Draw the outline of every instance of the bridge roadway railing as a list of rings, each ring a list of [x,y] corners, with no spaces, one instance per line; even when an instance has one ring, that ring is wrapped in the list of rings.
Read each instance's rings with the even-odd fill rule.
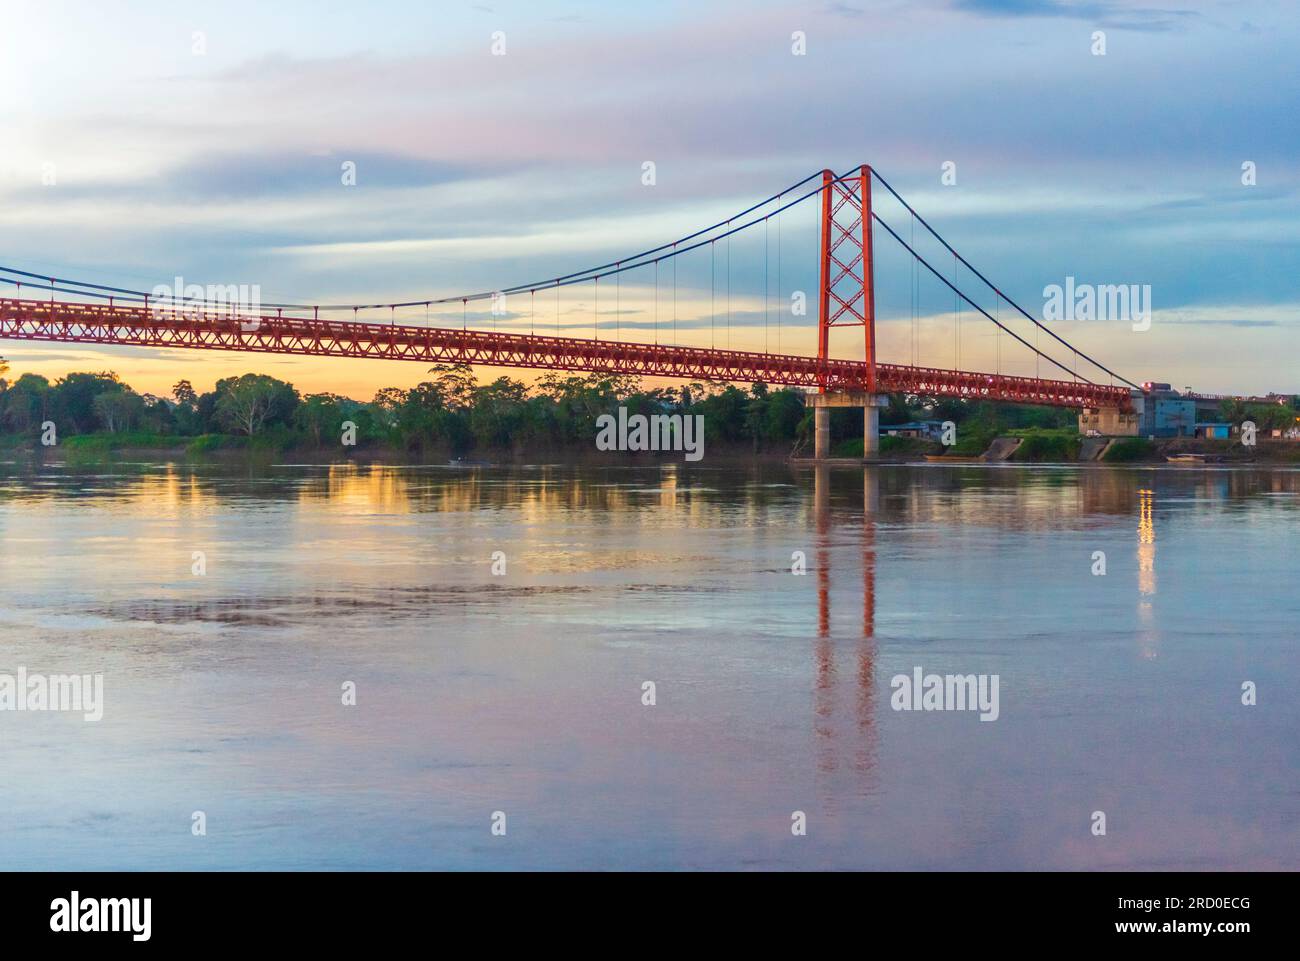
[[[871,387],[866,362],[779,354],[372,322],[327,320],[271,314],[247,315],[222,311],[0,298],[0,338],[11,339],[404,360],[423,362],[628,374],[689,380],[768,384],[864,393]],[[1078,408],[1131,408],[1130,389],[1094,383],[877,363],[874,393],[900,392]]]

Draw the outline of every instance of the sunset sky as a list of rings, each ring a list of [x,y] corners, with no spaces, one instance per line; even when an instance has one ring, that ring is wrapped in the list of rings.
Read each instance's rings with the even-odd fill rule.
[[[608,3],[10,2],[0,38],[0,266],[143,289],[171,282],[259,285],[263,302],[387,302],[491,290],[600,264],[693,232],[819,170],[871,163],[978,268],[1037,315],[1048,284],[1150,284],[1154,316],[1146,332],[1117,321],[1060,322],[1053,328],[1133,380],[1162,380],[1214,392],[1300,391],[1300,125],[1296,121],[1300,14],[1292,3],[1125,3],[1012,0],[826,3]],[[512,297],[498,327],[600,336],[814,353],[815,312],[791,316],[791,292],[815,289],[815,210],[807,204],[713,252],[679,258],[674,329],[669,270],[639,272],[600,290],[570,288],[561,299]],[[420,364],[0,342],[13,373],[113,369],[138,390],[164,394],[182,376],[205,390],[219,377],[253,370],[366,400],[381,386],[409,386],[424,377]],[[965,310],[958,330],[949,291],[925,280],[913,305],[910,268],[891,239],[877,232],[881,360],[1032,373],[1036,365]],[[912,228],[904,213],[882,202],[880,212],[906,238]],[[833,351],[860,357],[860,337],[839,334]],[[482,303],[465,318],[474,326],[492,324]],[[458,307],[427,322],[461,325]],[[356,186],[341,183],[345,161],[356,163]],[[806,35],[806,55],[791,53],[794,32]],[[642,184],[644,162],[655,163],[656,184]],[[504,32],[505,55],[493,55],[493,32]],[[945,162],[955,164],[956,184],[941,182]],[[1256,184],[1243,184],[1244,163],[1254,164]],[[424,324],[423,308],[397,318]]]

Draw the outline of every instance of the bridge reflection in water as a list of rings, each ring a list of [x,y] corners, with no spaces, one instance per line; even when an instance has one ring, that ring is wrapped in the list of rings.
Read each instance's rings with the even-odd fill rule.
[[[814,561],[817,581],[817,620],[814,654],[813,708],[818,770],[825,775],[841,769],[847,744],[856,774],[870,776],[877,756],[878,734],[875,726],[876,614],[876,526],[881,513],[881,471],[869,467],[862,470],[862,499],[856,551],[860,559],[861,607],[860,629],[853,630],[852,672],[844,672],[847,642],[843,632],[837,640],[832,631],[832,585],[858,576],[858,570],[839,570],[839,578],[833,577],[834,561],[853,556],[842,537],[852,530],[857,509],[845,510],[845,487],[839,486],[838,517],[832,506],[832,467],[821,465],[812,468],[813,480]],[[1153,605],[1157,589],[1155,562],[1156,537],[1153,489],[1138,489],[1136,536],[1137,638],[1140,657],[1153,660],[1159,654],[1159,638]],[[1132,498],[1116,477],[1085,475],[1084,502],[1089,513],[1133,514]],[[871,793],[872,778],[863,776],[858,786],[862,793]],[[1032,529],[1051,524],[1046,515],[1028,522]],[[847,595],[842,591],[833,595],[842,603]],[[852,472],[841,470],[840,483]]]
[[[816,535],[815,557],[818,599],[818,624],[814,652],[816,668],[813,703],[815,732],[818,749],[818,771],[827,775],[840,767],[843,726],[851,726],[852,766],[860,781],[861,793],[870,793],[877,746],[877,735],[874,724],[875,703],[875,527],[879,501],[879,474],[871,468],[863,469],[863,505],[859,547],[861,560],[862,614],[860,635],[854,640],[853,669],[847,684],[841,682],[836,643],[831,634],[831,573],[834,542],[831,497],[830,467],[823,465],[814,468],[814,515]],[[852,701],[851,716],[842,716],[842,704]]]

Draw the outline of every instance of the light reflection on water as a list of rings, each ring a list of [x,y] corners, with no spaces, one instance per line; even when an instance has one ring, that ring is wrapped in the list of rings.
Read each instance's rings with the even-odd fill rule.
[[[1300,471],[901,467],[855,470],[541,467],[483,468],[125,464],[91,469],[0,463],[0,671],[104,672],[107,707],[99,725],[61,714],[0,713],[0,838],[7,868],[608,867],[699,868],[1291,868],[1300,860],[1294,590]],[[891,711],[889,679],[919,664],[928,672],[1000,674],[1001,717]],[[508,837],[489,835],[492,811],[508,813]],[[1107,811],[1108,837],[1089,834],[1092,811]],[[790,836],[793,810],[808,813],[808,837]],[[1259,706],[1240,705],[1243,680],[1259,684]],[[192,811],[207,813],[209,836],[190,836]],[[341,706],[340,685],[356,682],[358,706]],[[656,681],[658,704],[641,706],[642,681]],[[506,553],[506,576],[490,575],[493,551]],[[1107,575],[1092,576],[1093,552],[1105,551]],[[193,551],[205,553],[207,576],[192,576]],[[796,550],[805,554],[808,576],[790,574]]]

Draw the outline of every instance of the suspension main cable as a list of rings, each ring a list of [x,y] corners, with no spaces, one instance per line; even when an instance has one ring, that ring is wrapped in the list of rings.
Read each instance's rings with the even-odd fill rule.
[[[1005,295],[982,273],[961,255],[918,213],[902,197],[873,167],[871,171],[873,176],[921,223],[926,230],[987,286],[998,294],[1023,316],[1063,345],[1072,350],[1076,348],[1030,314],[1015,301]],[[1087,354],[1079,353],[1085,360],[1112,376],[1117,378],[1134,389],[1141,389],[1138,385],[1111,370]],[[1083,378],[1088,384],[1093,382]]]
[[[873,210],[872,218],[878,223],[920,263],[945,285],[957,292],[964,301],[981,314],[1030,350],[1034,347],[1013,331],[1008,329],[945,278],[926,260],[914,250],[877,214]],[[1039,352],[1042,357],[1067,373],[1074,374],[1069,368],[1046,353]],[[1085,383],[1094,383],[1085,379]]]
[[[757,224],[762,218],[751,220],[716,236],[685,246],[680,246],[684,241],[709,233],[771,202],[775,198],[770,198],[733,217],[673,242],[629,258],[554,278],[502,288],[497,290],[394,303],[340,304],[260,303],[262,307],[296,310],[350,310],[354,311],[434,304],[446,304],[479,300],[542,286],[566,286],[583,283],[638,268],[652,261],[639,259],[671,247],[671,252],[657,259],[676,257],[708,244],[710,245]],[[124,295],[117,299],[147,304],[150,294],[140,291],[106,286],[64,278],[54,278],[0,265],[0,271],[73,285],[85,290],[51,286],[56,290],[81,296],[108,297],[97,290]],[[827,184],[823,183],[772,212],[769,216],[797,205],[827,189]],[[199,307],[214,303],[223,308],[231,306],[225,302],[194,298],[187,300],[181,298],[189,307]],[[775,197],[777,199],[818,175],[811,175]],[[0,275],[0,281],[20,285],[19,281]],[[844,182],[849,175],[833,178],[832,183]]]

